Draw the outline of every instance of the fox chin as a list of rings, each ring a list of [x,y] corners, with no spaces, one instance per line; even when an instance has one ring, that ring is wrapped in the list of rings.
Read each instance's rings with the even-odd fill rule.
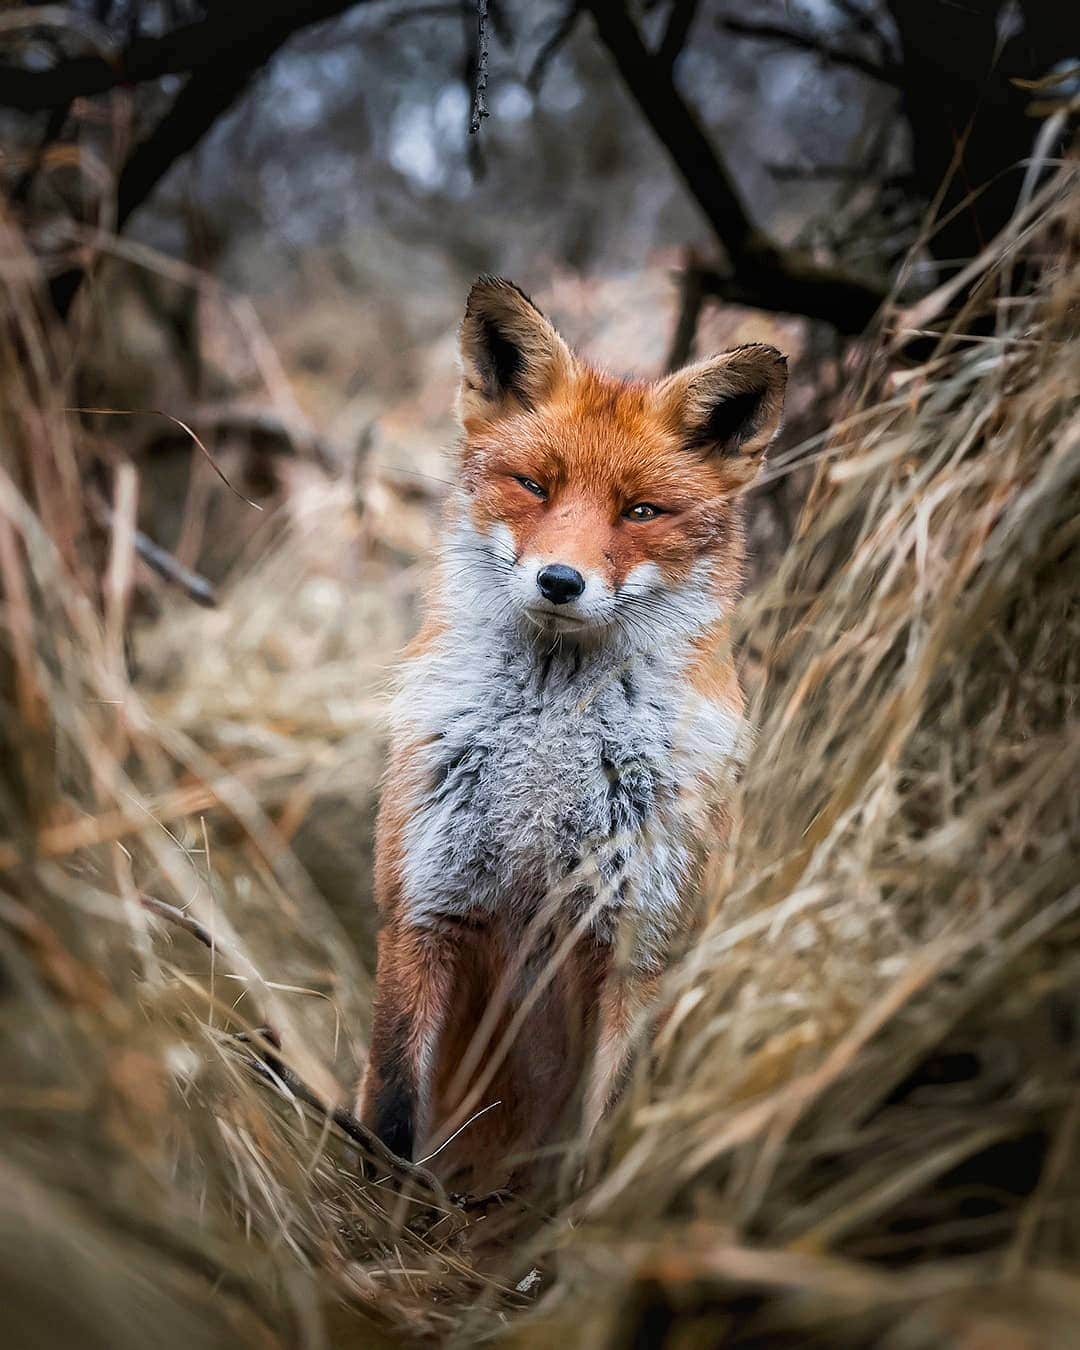
[[[613,1104],[655,1016],[659,980],[693,918],[700,867],[731,834],[734,788],[749,736],[726,627],[744,572],[744,497],[780,424],[787,360],[770,345],[739,346],[653,382],[618,378],[585,364],[523,293],[506,280],[482,276],[470,292],[461,331],[460,451],[423,627],[405,654],[393,707],[391,748],[377,826],[376,895],[382,918],[371,1051],[360,1094],[360,1117],[400,1156],[431,1161],[443,1177],[474,1188],[531,1182],[564,1141],[591,1132]]]

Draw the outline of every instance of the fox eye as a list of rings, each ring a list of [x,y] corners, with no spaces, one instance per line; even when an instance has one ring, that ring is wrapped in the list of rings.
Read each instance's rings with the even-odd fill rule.
[[[662,509],[652,504],[642,502],[629,507],[622,513],[625,519],[636,522],[642,522],[651,520],[664,513]]]
[[[534,495],[543,500],[547,498],[547,493],[546,489],[534,480],[525,476],[514,475],[515,479],[521,486]]]

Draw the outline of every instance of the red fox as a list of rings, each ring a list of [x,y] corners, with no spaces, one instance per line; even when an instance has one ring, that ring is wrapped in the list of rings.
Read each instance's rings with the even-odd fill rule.
[[[514,1182],[516,1165],[553,1147],[569,1128],[593,1129],[613,1101],[628,1070],[635,1029],[646,1014],[673,943],[688,926],[695,873],[703,856],[724,844],[735,772],[746,743],[743,699],[726,641],[726,623],[741,582],[745,542],[739,492],[753,479],[780,421],[787,360],[773,347],[754,344],[723,353],[653,383],[619,379],[586,366],[524,294],[506,280],[482,276],[471,289],[461,331],[460,458],[425,623],[406,654],[393,712],[392,747],[377,826],[376,893],[382,917],[371,1051],[361,1092],[359,1115],[393,1151],[474,1187]]]

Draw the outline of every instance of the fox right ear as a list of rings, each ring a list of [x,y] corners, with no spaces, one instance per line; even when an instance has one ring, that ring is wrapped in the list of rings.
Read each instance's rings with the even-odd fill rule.
[[[549,321],[515,285],[498,277],[482,276],[472,285],[460,334],[460,349],[463,375],[460,396],[460,415],[467,429],[470,423],[489,421],[511,411],[533,407],[548,397],[558,382],[572,372],[574,357]]]
[[[732,486],[748,483],[757,473],[766,450],[780,425],[787,379],[787,359],[774,347],[754,342],[720,354],[679,371],[659,383],[658,396],[669,419],[687,449],[706,454],[723,463],[725,474]]]

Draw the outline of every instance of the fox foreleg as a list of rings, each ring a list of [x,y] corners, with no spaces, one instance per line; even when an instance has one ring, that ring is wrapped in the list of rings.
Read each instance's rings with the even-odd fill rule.
[[[585,1096],[584,1117],[585,1137],[591,1136],[617,1101],[631,1073],[634,1054],[647,1039],[649,1028],[645,1020],[657,997],[660,976],[655,972],[619,969],[611,962],[603,981],[600,997],[595,1054]]]
[[[439,1039],[449,1006],[458,952],[455,934],[392,920],[379,932],[376,991],[370,1054],[360,1093],[360,1119],[398,1156],[415,1162],[414,1152],[430,1131],[432,1080]]]

